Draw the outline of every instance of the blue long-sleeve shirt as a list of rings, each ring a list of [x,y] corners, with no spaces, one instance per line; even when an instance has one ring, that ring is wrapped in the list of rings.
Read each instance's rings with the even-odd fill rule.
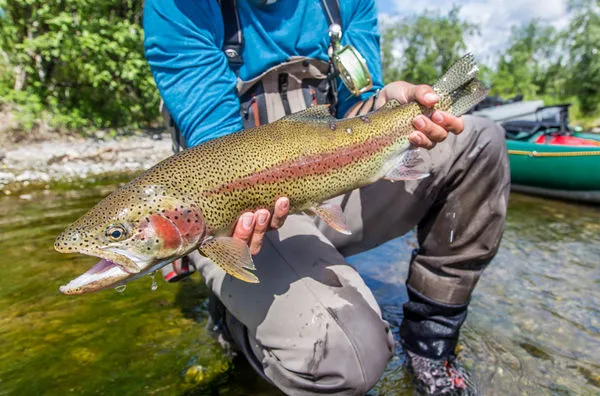
[[[189,148],[204,141],[241,130],[240,104],[235,91],[237,77],[230,67],[223,51],[224,25],[220,8],[216,0],[146,0],[144,13],[145,53],[160,93],[168,110],[178,126]],[[246,81],[258,76],[269,68],[284,62],[292,56],[304,56],[328,61],[327,50],[329,42],[327,21],[320,0],[281,0],[272,5],[261,7],[252,6],[248,0],[238,0],[238,9],[244,37],[243,64],[239,71],[239,77]],[[344,114],[353,104],[370,96],[374,90],[382,87],[382,80],[378,25],[376,8],[373,0],[340,0],[343,29],[342,44],[353,44],[366,60],[374,82],[374,89],[358,98],[352,96],[343,84],[339,83],[339,94],[338,114]]]

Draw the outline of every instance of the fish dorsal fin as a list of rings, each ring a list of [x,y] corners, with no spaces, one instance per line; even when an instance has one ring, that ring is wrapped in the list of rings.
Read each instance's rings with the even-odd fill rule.
[[[325,122],[336,121],[337,119],[330,114],[329,105],[317,105],[298,112],[282,118],[281,117],[280,121],[286,121],[321,122]]]
[[[342,209],[340,205],[332,203],[325,203],[318,206],[311,208],[310,211],[314,213],[318,216],[327,224],[332,228],[337,231],[343,234],[347,235],[351,235],[351,231],[346,223],[344,214]]]
[[[248,245],[242,240],[230,237],[215,237],[203,243],[199,249],[201,253],[207,257],[230,275],[245,282],[254,283],[259,283],[259,279],[247,269],[253,270],[255,269]]]

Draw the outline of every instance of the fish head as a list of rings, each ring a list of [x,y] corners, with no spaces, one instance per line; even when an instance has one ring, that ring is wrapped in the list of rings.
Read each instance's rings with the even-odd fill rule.
[[[143,275],[154,271],[193,250],[206,235],[206,226],[200,209],[189,200],[182,198],[174,198],[159,187],[138,187],[128,185],[110,195],[65,229],[57,238],[54,245],[56,250],[63,253],[80,253],[101,258],[100,262],[83,274],[59,289],[64,294],[82,294],[124,284]]]

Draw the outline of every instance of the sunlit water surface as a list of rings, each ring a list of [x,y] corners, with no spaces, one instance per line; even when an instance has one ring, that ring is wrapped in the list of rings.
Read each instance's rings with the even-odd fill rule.
[[[63,228],[116,187],[112,182],[33,193],[30,201],[11,196],[0,198],[0,395],[279,395],[278,391],[265,384],[244,362],[227,358],[207,331],[206,290],[197,275],[190,281],[169,286],[159,279],[157,291],[151,291],[152,279],[146,277],[129,284],[124,292],[107,291],[76,297],[61,296],[57,288],[94,264],[96,259],[79,255],[62,255],[52,251],[53,239]],[[460,354],[486,394],[600,394],[600,208],[587,207],[513,194],[505,233],[500,252],[486,271],[475,291],[468,318],[461,334]],[[409,235],[351,259],[371,286],[396,334],[402,317],[402,303],[407,299],[404,284],[410,252],[415,246],[414,235]],[[399,345],[396,356],[390,363],[383,378],[371,393],[375,395],[401,395],[414,393]]]

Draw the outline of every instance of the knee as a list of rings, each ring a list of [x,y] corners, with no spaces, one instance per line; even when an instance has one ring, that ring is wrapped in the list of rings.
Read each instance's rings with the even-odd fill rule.
[[[465,116],[465,129],[470,129],[473,136],[475,148],[482,151],[484,157],[494,159],[503,162],[508,162],[507,153],[507,149],[505,135],[505,130],[497,123],[486,118],[470,116]]]
[[[288,348],[275,350],[266,348],[263,362],[266,375],[282,390],[287,394],[300,395],[325,394],[340,395],[364,395],[374,386],[381,376],[394,350],[394,343],[388,324],[373,311],[367,317],[361,316],[364,312],[356,312],[353,307],[344,312],[344,308],[338,309],[325,309],[315,314],[317,331],[300,331],[290,339]]]
[[[475,166],[482,169],[489,179],[493,179],[497,183],[508,186],[510,179],[509,162],[504,129],[497,123],[485,118],[470,116],[465,116],[465,130],[469,136],[470,140],[466,154],[468,163],[469,156],[474,159]]]

